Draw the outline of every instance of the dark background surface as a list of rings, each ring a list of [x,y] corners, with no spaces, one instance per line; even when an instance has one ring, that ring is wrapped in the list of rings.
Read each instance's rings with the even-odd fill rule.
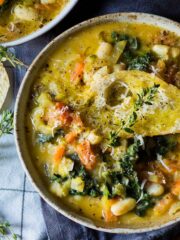
[[[118,12],[145,12],[160,15],[180,22],[180,0],[79,0],[78,4],[74,8],[68,16],[53,29],[49,32],[38,38],[22,45],[15,47],[16,56],[29,65],[43,47],[47,45],[52,39],[70,27],[80,22],[93,17],[109,13]],[[180,225],[173,226],[162,230],[143,234],[127,235],[107,234],[94,231],[74,223],[56,212],[43,201],[42,202],[42,208],[47,228],[48,235],[51,240],[132,240],[161,240],[180,240]],[[14,71],[14,75],[16,79],[16,84],[19,85],[25,72],[24,70],[19,69]]]

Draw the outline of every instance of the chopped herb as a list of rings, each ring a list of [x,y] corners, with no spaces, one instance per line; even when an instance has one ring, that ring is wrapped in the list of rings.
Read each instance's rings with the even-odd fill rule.
[[[132,37],[128,35],[124,34],[121,34],[115,31],[114,30],[111,34],[111,36],[113,43],[114,43],[125,40],[128,42],[128,48],[132,50],[137,50],[139,47],[139,41],[136,37]]]
[[[120,163],[124,177],[128,179],[126,186],[127,195],[128,195],[136,199],[136,200],[140,199],[140,200],[137,205],[136,210],[136,214],[140,216],[146,215],[145,214],[147,209],[153,206],[152,200],[150,196],[150,195],[143,191],[139,182],[139,180],[137,174],[137,173],[134,168],[135,164],[139,157],[139,153],[141,145],[141,142],[137,139],[135,139],[134,143],[128,147],[127,151],[124,155],[120,162]]]
[[[52,178],[51,176],[51,181],[54,182],[62,183],[63,182],[67,180],[69,178],[67,177],[62,177],[61,175],[57,174],[53,174]]]
[[[0,137],[4,134],[12,134],[13,128],[13,113],[11,111],[7,110],[6,110],[2,112],[2,114],[0,122]]]
[[[73,170],[70,173],[71,178],[74,178],[78,176],[82,178],[85,183],[84,191],[83,192],[79,192],[73,189],[70,190],[70,194],[73,195],[88,195],[94,197],[101,196],[102,194],[100,190],[100,187],[96,179],[92,178],[89,173],[85,170],[84,166],[80,165],[80,163],[79,162],[75,162]]]
[[[55,132],[54,136],[52,135],[47,135],[42,133],[38,133],[37,136],[37,142],[43,144],[47,142],[52,142],[59,136],[64,136],[64,134],[65,134],[63,129],[59,129]]]
[[[53,138],[53,136],[51,135],[46,135],[42,133],[39,133],[37,137],[37,139],[38,143],[42,143],[42,144],[47,142],[51,142]]]
[[[0,46],[0,62],[2,62],[9,61],[13,67],[18,66],[16,65],[25,66],[25,64],[23,62],[16,58],[16,57],[12,52],[8,50],[9,49],[3,46]]]
[[[128,183],[128,191],[130,192],[131,196],[136,198],[137,199],[139,198],[141,193],[141,189],[139,183],[139,182],[136,171],[134,170],[134,166],[136,161],[138,158],[138,154],[141,144],[139,140],[135,140],[135,142],[131,145],[128,147],[127,151],[122,158],[120,162],[120,165],[122,169],[123,175],[129,180]]]
[[[145,193],[144,192],[142,199],[138,202],[136,206],[135,212],[138,216],[142,216],[141,217],[145,215],[148,208],[153,207],[154,203],[152,198],[149,194]]]
[[[152,60],[152,55],[149,53],[147,53],[141,56],[138,56],[133,59],[129,61],[128,68],[130,70],[134,70],[147,71],[149,67],[150,63]]]
[[[132,113],[129,117],[126,123],[123,119],[122,122],[122,129],[127,132],[130,133],[134,133],[134,131],[130,128],[135,125],[136,122],[138,117],[137,112],[142,108],[144,104],[148,105],[152,105],[155,96],[158,91],[158,89],[160,85],[159,84],[155,84],[151,87],[143,88],[142,92],[139,94],[137,94],[137,99],[134,104],[134,108]]]
[[[80,161],[79,157],[77,153],[70,153],[72,154],[67,154],[66,157],[67,157],[74,161]]]
[[[111,131],[109,135],[109,139],[108,137],[109,142],[109,146],[110,146],[114,147],[119,146],[119,141],[120,139],[118,135],[118,132],[112,131]]]

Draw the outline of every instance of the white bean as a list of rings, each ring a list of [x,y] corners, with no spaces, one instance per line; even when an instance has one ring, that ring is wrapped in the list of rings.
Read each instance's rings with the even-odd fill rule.
[[[123,200],[120,200],[112,205],[111,207],[111,211],[115,216],[119,216],[124,214],[130,211],[135,208],[136,204],[136,203],[135,199],[131,198],[127,198]]]
[[[161,184],[155,183],[150,184],[147,188],[147,192],[152,196],[156,196],[154,197],[162,195],[164,192],[164,188]]]

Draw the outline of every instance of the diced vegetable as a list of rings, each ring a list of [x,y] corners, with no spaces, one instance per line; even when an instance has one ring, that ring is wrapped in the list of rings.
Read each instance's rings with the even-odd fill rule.
[[[60,163],[60,162],[62,159],[65,153],[65,146],[61,144],[62,145],[58,146],[56,151],[54,155],[54,161],[56,164]]]
[[[115,64],[117,63],[121,56],[126,46],[127,42],[128,41],[123,40],[125,41],[120,41],[115,43],[114,48],[112,55],[112,63]]]
[[[152,48],[153,52],[160,58],[165,59],[163,60],[168,60],[169,58],[169,51],[170,47],[165,45],[160,45],[160,44],[158,45],[154,45]]]
[[[60,197],[66,197],[69,193],[71,181],[69,180],[67,180],[67,181],[62,184],[62,185],[57,182],[53,182],[50,187],[51,191],[56,195]]]
[[[106,59],[111,55],[113,48],[111,44],[106,42],[101,42],[96,54],[97,54],[98,58],[102,59]]]
[[[74,166],[74,162],[69,158],[65,157],[63,157],[59,164],[58,169],[58,173],[63,177],[64,177],[68,176],[71,171],[72,171]]]
[[[77,178],[73,178],[71,181],[71,189],[75,190],[79,192],[83,192],[85,185],[85,184],[81,177],[75,177]]]
[[[79,156],[80,160],[87,170],[92,170],[95,166],[97,162],[96,157],[91,148],[90,142],[88,140],[84,140],[82,143],[78,144],[76,149]]]

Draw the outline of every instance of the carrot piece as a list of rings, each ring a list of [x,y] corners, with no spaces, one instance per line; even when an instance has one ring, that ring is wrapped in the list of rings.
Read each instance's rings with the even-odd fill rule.
[[[176,196],[180,195],[180,180],[176,181],[172,186],[172,190],[171,188],[172,195],[173,194]]]
[[[59,145],[54,155],[54,162],[57,164],[60,162],[63,157],[65,153],[65,146],[64,145],[60,145],[60,147]]]
[[[75,81],[73,82],[78,83],[81,79],[83,74],[84,66],[84,62],[82,61],[78,62],[75,64],[75,66],[73,73],[72,71],[71,77],[71,81]]]
[[[66,134],[65,138],[67,143],[71,143],[76,139],[78,134],[76,133],[78,132],[73,131],[75,132],[71,132],[67,134]]]
[[[0,6],[4,4],[5,0],[0,0]]]
[[[84,140],[83,142],[77,145],[76,150],[79,156],[80,160],[87,170],[91,170],[95,167],[97,160],[96,162],[96,157],[91,148],[90,142],[88,140]]]
[[[106,199],[108,198],[104,196],[102,199],[102,204],[103,208],[102,213],[104,218],[106,222],[112,222],[117,221],[117,217],[114,215],[113,214],[111,211],[111,206],[118,200],[114,199]]]

